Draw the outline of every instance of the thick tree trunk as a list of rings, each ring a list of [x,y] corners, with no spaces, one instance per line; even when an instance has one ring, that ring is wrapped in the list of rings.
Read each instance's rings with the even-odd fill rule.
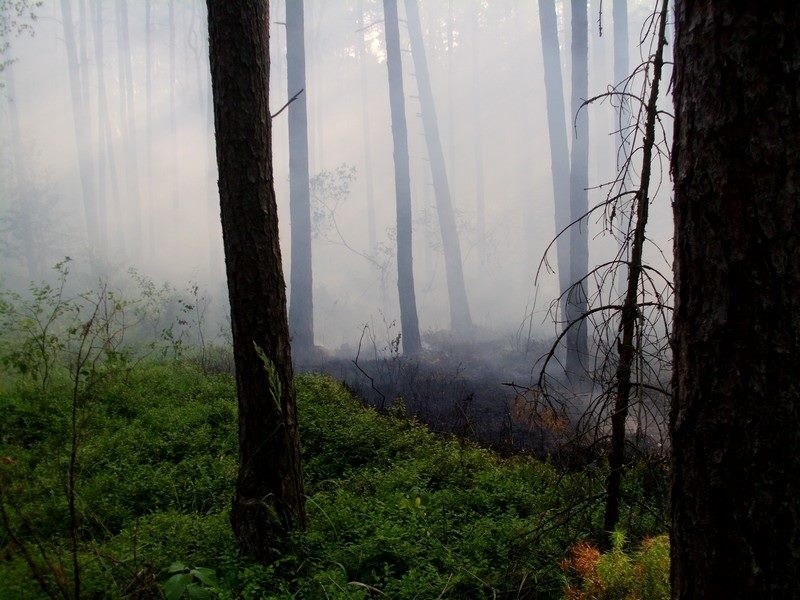
[[[582,321],[588,307],[586,275],[588,271],[588,216],[584,216],[588,211],[588,172],[589,134],[588,111],[580,107],[588,95],[588,29],[587,0],[571,0],[572,12],[571,22],[572,36],[571,48],[572,60],[571,115],[574,125],[574,132],[570,163],[570,222],[576,223],[569,229],[570,251],[570,288],[567,295],[566,314],[568,323],[580,322],[573,324],[566,337],[567,342],[566,369],[568,375],[574,380],[582,378],[585,373],[584,363],[588,357],[588,324]]]
[[[397,0],[383,0],[389,89],[394,155],[397,223],[397,243],[398,287],[400,308],[402,341],[404,354],[412,355],[418,353],[421,349],[413,271],[411,191],[410,186],[408,140],[399,35]]]
[[[800,331],[800,94],[800,4],[794,0],[713,3],[684,0],[677,3],[675,100],[676,112],[673,160],[675,187],[675,273],[674,364],[672,426],[672,598],[800,598]]]
[[[215,118],[220,200],[231,315],[239,413],[239,468],[231,520],[240,549],[262,561],[271,560],[275,546],[287,530],[306,524],[284,283],[278,232],[277,207],[273,185],[270,112],[269,107],[268,1],[264,0],[208,0],[210,54]]]
[[[451,329],[456,332],[465,333],[471,328],[472,323],[464,281],[462,257],[445,162],[439,132],[439,126],[429,74],[418,9],[417,0],[406,0],[406,9],[411,48],[419,94],[426,143],[433,181],[439,222],[442,239],[450,310]]]
[[[556,241],[557,266],[561,304],[561,320],[567,325],[566,300],[571,281],[570,276],[570,245],[569,232],[565,230],[570,222],[570,197],[569,190],[570,162],[567,138],[567,126],[564,105],[564,95],[557,22],[554,0],[539,0],[539,14],[544,66],[544,74],[551,166],[556,234],[560,234]]]
[[[291,241],[291,256],[289,324],[295,358],[306,356],[314,348],[311,225],[308,151],[307,96],[304,91],[288,108],[290,201]],[[306,87],[303,0],[286,0],[287,71],[287,97],[291,98]]]

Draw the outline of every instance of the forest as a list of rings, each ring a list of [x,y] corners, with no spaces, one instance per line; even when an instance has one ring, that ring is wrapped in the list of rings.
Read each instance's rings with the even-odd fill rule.
[[[800,599],[800,76],[800,3],[661,0],[0,0],[0,600],[118,598],[367,599],[499,598],[589,600]]]

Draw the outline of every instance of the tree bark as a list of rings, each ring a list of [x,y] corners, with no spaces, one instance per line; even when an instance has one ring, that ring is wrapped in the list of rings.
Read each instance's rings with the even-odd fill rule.
[[[585,375],[584,361],[588,356],[588,325],[582,321],[588,309],[587,284],[585,280],[588,270],[588,224],[588,172],[589,134],[588,111],[580,107],[588,95],[588,27],[587,0],[571,0],[572,14],[571,20],[572,36],[571,48],[572,60],[571,112],[574,122],[574,132],[570,163],[570,221],[575,223],[569,230],[570,250],[569,291],[567,295],[566,314],[568,323],[580,321],[571,327],[566,337],[567,351],[565,367],[568,375],[576,381]]]
[[[677,2],[674,151],[675,281],[673,408],[671,418],[672,451],[672,598],[800,598],[800,379],[800,108],[800,3],[790,0],[713,3],[685,0]]]
[[[402,63],[400,48],[397,0],[383,0],[389,89],[394,155],[397,225],[397,246],[398,284],[403,352],[409,355],[417,354],[421,348],[414,284],[412,244],[412,219],[408,143],[403,82]]]
[[[439,132],[439,126],[429,74],[418,9],[417,0],[406,0],[405,4],[412,54],[419,94],[426,143],[433,181],[439,224],[442,238],[450,312],[451,330],[460,333],[467,333],[471,327],[472,323],[464,281],[462,256],[449,183]]]
[[[288,108],[290,200],[291,248],[289,323],[295,358],[306,356],[314,348],[312,258],[308,147],[307,96],[304,91]],[[304,23],[303,0],[286,0],[287,81],[287,99],[306,89]]]
[[[269,80],[268,28],[269,8],[267,0],[208,0],[210,56],[212,77],[221,214],[230,303],[239,414],[239,468],[231,520],[240,550],[265,563],[273,558],[274,549],[289,529],[306,525],[285,292],[278,232],[277,207],[273,184],[270,111],[268,98]]]

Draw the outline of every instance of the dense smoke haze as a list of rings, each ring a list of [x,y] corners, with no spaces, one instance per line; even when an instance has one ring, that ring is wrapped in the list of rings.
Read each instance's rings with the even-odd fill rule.
[[[37,19],[19,18],[7,2],[7,17],[29,26],[8,36],[0,99],[3,133],[1,190],[3,285],[18,289],[46,276],[54,263],[69,254],[75,271],[91,279],[104,273],[121,279],[129,268],[179,287],[196,280],[221,316],[226,305],[213,133],[205,3],[185,0],[144,2],[48,1],[31,8]],[[534,279],[540,262],[556,232],[540,19],[536,2],[422,0],[419,11],[431,87],[463,261],[466,292],[474,325],[511,340],[522,327],[523,337],[550,338],[559,330],[547,313],[559,292],[554,245],[537,283]],[[382,4],[371,0],[331,2],[314,0],[305,3],[306,90],[312,213],[315,343],[328,349],[355,348],[366,323],[389,339],[399,333],[395,229],[394,172]],[[399,14],[411,178],[414,272],[420,327],[423,334],[450,328],[444,258],[405,6]],[[603,201],[616,174],[619,119],[607,99],[589,106],[589,207]],[[602,94],[615,84],[612,8],[593,1],[588,9],[589,97]],[[273,119],[273,156],[285,273],[291,269],[287,109]],[[276,113],[295,91],[287,90],[285,3],[271,4],[271,105]],[[648,238],[668,255],[671,245],[666,159],[654,173],[652,210]],[[555,2],[569,146],[577,143],[570,101],[570,2]],[[651,53],[650,2],[628,2],[630,71]],[[598,210],[589,218],[590,268],[612,259],[619,245],[606,230],[608,211]],[[99,207],[98,235],[87,234],[82,174]],[[654,244],[645,248],[648,263],[668,271],[669,265]],[[71,15],[71,32],[65,34],[64,9]],[[78,106],[73,106],[71,84],[77,87]],[[72,36],[73,65],[66,37]]]

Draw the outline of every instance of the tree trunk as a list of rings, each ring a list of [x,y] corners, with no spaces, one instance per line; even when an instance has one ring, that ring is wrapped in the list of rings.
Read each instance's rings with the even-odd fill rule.
[[[180,232],[178,226],[180,218],[181,205],[178,184],[177,120],[176,111],[176,60],[175,56],[176,42],[174,0],[169,0],[168,8],[169,12],[169,93],[171,162],[169,169],[171,192],[173,199],[174,220],[171,226],[176,230],[170,234],[177,239]]]
[[[403,82],[402,63],[400,48],[397,0],[383,0],[391,117],[394,152],[397,223],[397,243],[398,287],[400,306],[402,345],[404,353],[410,355],[418,353],[421,349],[414,283],[412,245],[412,219],[408,143]]]
[[[77,159],[82,191],[85,224],[89,243],[93,252],[97,252],[101,248],[103,238],[99,223],[97,199],[92,178],[92,168],[90,160],[90,147],[89,140],[90,130],[87,111],[82,92],[70,0],[60,0],[61,15],[67,56],[74,130],[76,138]]]
[[[571,282],[570,275],[570,246],[569,231],[565,231],[570,222],[570,199],[569,190],[570,162],[567,139],[567,127],[564,106],[564,95],[557,22],[554,0],[539,0],[539,14],[544,66],[544,74],[554,205],[556,235],[560,235],[556,241],[557,267],[559,282],[561,320],[567,325],[566,300]]]
[[[586,276],[588,271],[588,216],[584,216],[588,211],[588,170],[589,136],[588,111],[580,107],[588,95],[588,29],[587,0],[571,0],[572,14],[571,18],[572,38],[571,48],[572,60],[571,113],[574,124],[574,132],[570,163],[570,221],[575,223],[569,230],[570,250],[569,291],[567,295],[566,314],[568,323],[575,323],[566,335],[567,351],[565,367],[568,375],[574,380],[582,378],[585,372],[584,362],[588,357],[588,325],[582,320],[588,309]]]
[[[634,336],[639,312],[638,299],[642,284],[643,253],[650,201],[650,186],[658,112],[658,102],[664,61],[663,56],[667,41],[665,31],[668,14],[668,0],[662,0],[659,17],[656,52],[653,58],[650,90],[646,105],[644,137],[642,144],[642,160],[640,185],[635,198],[635,225],[627,273],[627,284],[626,293],[620,316],[619,333],[617,338],[618,358],[615,380],[617,389],[611,421],[612,433],[609,463],[610,470],[607,481],[607,499],[604,520],[604,530],[609,536],[609,541],[618,523],[622,491],[621,483],[624,468],[626,428],[632,390],[634,385],[633,376],[636,353],[642,349],[635,347]]]
[[[472,85],[474,132],[473,136],[475,180],[475,200],[478,249],[481,262],[485,265],[487,254],[485,199],[484,164],[482,142],[482,130],[483,114],[480,99],[482,91],[479,72],[480,68],[480,59],[482,55],[479,42],[480,38],[479,13],[481,8],[481,3],[477,3],[472,9],[473,20],[472,25]]]
[[[120,117],[122,121],[123,143],[125,150],[126,200],[127,198],[126,214],[131,216],[130,249],[134,260],[140,259],[141,240],[142,236],[141,217],[141,198],[139,186],[138,151],[134,98],[134,90],[129,39],[128,22],[128,11],[127,0],[117,0],[116,5],[117,15],[117,39],[119,63],[120,85],[120,102],[124,109]]]
[[[369,98],[367,80],[367,52],[365,46],[363,32],[359,32],[360,40],[357,46],[360,68],[363,137],[364,151],[364,174],[368,222],[368,230],[369,250],[371,255],[375,256],[377,252],[377,239],[375,209],[373,177],[370,118],[369,111]],[[359,0],[358,11],[361,28],[365,28],[363,0]]]
[[[208,0],[209,36],[221,212],[230,304],[239,414],[239,468],[232,514],[234,532],[241,550],[263,562],[271,561],[275,547],[289,529],[306,525],[284,281],[281,262],[276,201],[273,185],[270,112],[269,107],[268,1],[264,0]]]
[[[110,221],[108,211],[104,210],[108,206],[114,207],[115,212],[113,222],[116,228],[114,232],[115,249],[125,251],[125,238],[121,225],[122,219],[115,153],[115,144],[112,127],[109,120],[107,94],[105,80],[103,16],[103,7],[102,0],[91,0],[90,9],[93,25],[94,46],[97,75],[97,190],[99,197],[106,199],[99,212],[100,227],[103,231],[107,230]]]
[[[148,230],[148,255],[150,259],[155,259],[156,251],[157,223],[154,198],[155,192],[153,173],[153,132],[152,99],[153,50],[152,27],[152,0],[145,0],[145,46],[146,80],[145,84],[146,108],[146,128],[145,132],[146,140],[146,164],[148,200],[146,205],[149,209]]]
[[[674,181],[676,307],[674,321],[674,363],[672,425],[672,598],[800,598],[800,379],[800,136],[800,4],[795,1],[709,3],[686,0],[677,3],[675,78]]]
[[[289,324],[295,358],[307,356],[314,346],[311,223],[308,151],[307,96],[305,90],[288,108],[290,197],[291,253]],[[287,71],[287,97],[291,98],[306,88],[304,22],[303,0],[286,0]]]
[[[451,329],[456,332],[465,333],[471,328],[472,323],[464,281],[462,257],[447,173],[439,132],[438,120],[430,80],[418,9],[417,0],[406,0],[406,13],[411,44],[411,48],[419,94],[426,143],[433,181],[439,222],[442,238],[450,312]]]

